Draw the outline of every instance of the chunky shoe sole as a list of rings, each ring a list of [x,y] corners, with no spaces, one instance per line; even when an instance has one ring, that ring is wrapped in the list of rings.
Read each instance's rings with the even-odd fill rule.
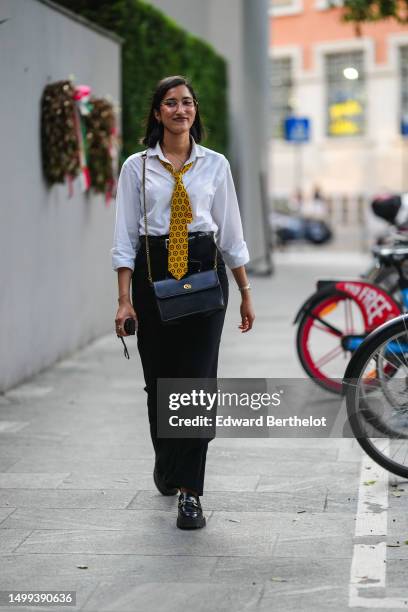
[[[179,491],[179,489],[177,488],[168,488],[160,482],[157,472],[155,467],[153,474],[153,479],[156,487],[161,494],[165,496],[172,496],[176,495]]]
[[[177,518],[177,528],[187,530],[203,528],[206,524],[206,520],[204,515],[198,516],[200,517],[194,518],[184,517],[179,515]]]

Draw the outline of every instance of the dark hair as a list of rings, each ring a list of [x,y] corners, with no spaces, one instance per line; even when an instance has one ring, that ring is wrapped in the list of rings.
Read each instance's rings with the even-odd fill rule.
[[[153,111],[160,111],[160,105],[167,91],[172,88],[181,85],[185,85],[189,90],[193,98],[198,101],[196,94],[187,79],[182,76],[170,76],[159,81],[153,94],[150,110],[145,123],[146,127],[145,137],[141,141],[146,147],[154,147],[158,141],[162,141],[164,131],[163,124],[157,121]],[[190,134],[198,144],[204,136],[204,129],[201,120],[198,106],[197,104],[195,119],[190,129]]]

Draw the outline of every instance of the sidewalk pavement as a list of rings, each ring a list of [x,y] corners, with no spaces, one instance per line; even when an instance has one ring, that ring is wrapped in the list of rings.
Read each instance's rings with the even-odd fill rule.
[[[217,612],[234,611],[349,610],[350,580],[362,453],[353,439],[216,439],[209,445],[203,506],[208,527],[193,533],[176,529],[177,497],[160,497],[152,481],[153,455],[149,434],[141,368],[134,337],[127,342],[132,359],[124,360],[121,342],[111,333],[0,397],[0,590],[76,590],[77,606],[68,609],[92,611],[173,612],[182,609]],[[239,333],[239,293],[230,279],[230,299],[220,355],[219,377],[304,377],[295,355],[293,317],[302,300],[310,294],[317,276],[357,274],[366,267],[367,259],[357,254],[340,254],[318,249],[275,255],[276,273],[272,278],[251,278],[256,314],[255,328],[247,334]],[[367,591],[368,597],[406,595],[405,580],[408,561],[408,546],[387,548],[387,590]],[[394,542],[408,539],[406,515],[408,494],[390,497],[389,536]],[[370,582],[369,567],[363,581]]]

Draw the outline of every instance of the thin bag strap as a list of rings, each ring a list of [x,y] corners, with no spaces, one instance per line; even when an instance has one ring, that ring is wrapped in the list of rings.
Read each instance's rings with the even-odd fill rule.
[[[146,151],[142,153],[143,165],[142,181],[143,185],[143,198],[144,218],[146,247],[146,251],[148,271],[148,278],[151,284],[153,284],[149,247],[148,238],[147,220],[146,203],[145,183],[146,171],[146,161],[147,155]],[[215,253],[214,260],[214,269],[217,270],[217,247],[214,240]]]
[[[147,153],[145,151],[142,155],[143,161],[143,175],[142,179],[143,185],[143,196],[144,216],[146,248],[147,261],[148,271],[148,278],[151,284],[153,284],[152,274],[148,239],[147,220],[146,203],[145,186],[146,164]]]

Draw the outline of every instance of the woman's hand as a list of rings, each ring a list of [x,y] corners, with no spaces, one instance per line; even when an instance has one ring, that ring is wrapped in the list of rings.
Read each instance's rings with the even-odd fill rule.
[[[240,308],[241,319],[242,323],[238,326],[242,333],[244,333],[252,329],[253,323],[255,319],[255,315],[254,310],[252,304],[251,298],[247,290],[243,295]]]
[[[133,318],[136,323],[136,329],[137,327],[137,317],[134,309],[129,299],[127,299],[120,303],[117,311],[115,320],[116,332],[118,336],[128,336],[124,329],[124,323],[127,318]]]

